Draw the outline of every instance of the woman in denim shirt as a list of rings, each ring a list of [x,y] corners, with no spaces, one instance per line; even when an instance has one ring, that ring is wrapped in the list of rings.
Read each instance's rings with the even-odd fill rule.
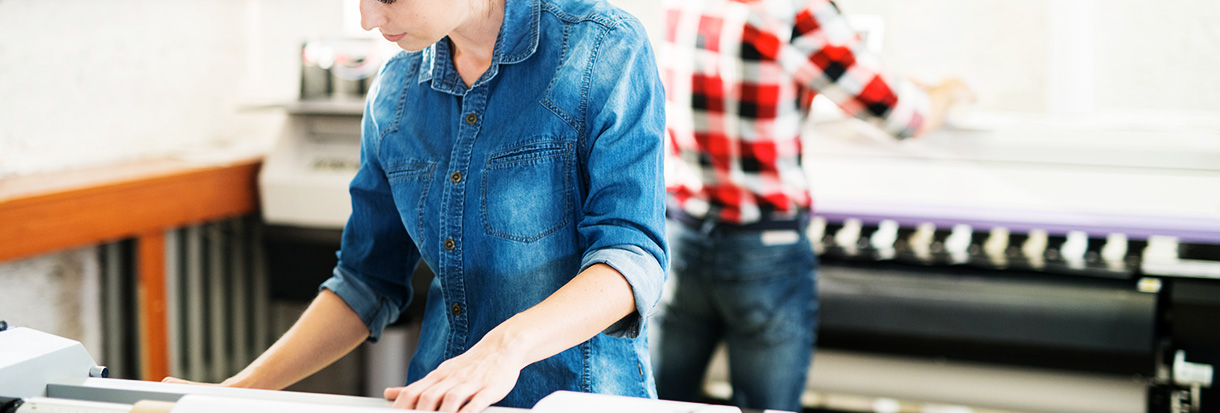
[[[223,384],[238,387],[283,388],[321,369],[367,340],[375,341],[409,304],[412,272],[422,260],[436,275],[429,289],[419,346],[410,363],[407,386],[385,390],[396,407],[426,410],[476,412],[491,404],[524,408],[559,389],[655,398],[643,322],[660,297],[667,257],[664,233],[662,159],[664,125],[663,92],[645,32],[636,18],[603,2],[565,0],[361,0],[362,23],[407,50],[387,61],[368,97],[363,122],[361,169],[349,186],[354,210],[345,228],[335,273],[292,329],[256,361]]]

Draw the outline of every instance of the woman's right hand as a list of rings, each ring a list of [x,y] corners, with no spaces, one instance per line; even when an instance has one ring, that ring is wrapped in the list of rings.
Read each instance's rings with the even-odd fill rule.
[[[328,290],[322,290],[290,330],[247,367],[220,383],[208,383],[196,382],[173,377],[164,377],[162,383],[184,384],[272,390],[281,390],[314,373],[349,353],[368,337],[369,331],[359,316],[336,294]]]

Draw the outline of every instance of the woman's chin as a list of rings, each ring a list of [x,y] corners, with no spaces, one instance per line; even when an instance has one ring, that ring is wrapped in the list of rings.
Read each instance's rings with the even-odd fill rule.
[[[411,38],[409,36],[394,42],[403,50],[410,52],[416,52],[425,49],[435,43],[437,41],[426,42]]]

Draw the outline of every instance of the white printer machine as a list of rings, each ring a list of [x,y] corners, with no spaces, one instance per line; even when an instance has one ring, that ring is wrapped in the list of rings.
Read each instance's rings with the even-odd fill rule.
[[[0,320],[0,413],[154,413],[197,413],[222,411],[232,413],[287,411],[309,413],[396,413],[404,410],[391,409],[391,402],[377,398],[296,392],[229,388],[106,378],[107,368],[98,365],[79,342],[23,327],[10,328]],[[559,391],[543,399],[532,409],[490,407],[484,413],[570,413],[574,412],[591,413],[629,412],[636,413],[744,413],[740,409],[733,407]]]

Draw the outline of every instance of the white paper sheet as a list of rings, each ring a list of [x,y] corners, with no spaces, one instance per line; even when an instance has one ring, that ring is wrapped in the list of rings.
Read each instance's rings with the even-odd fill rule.
[[[700,404],[597,394],[560,391],[551,394],[539,401],[531,411],[535,413],[571,413],[575,412],[586,413],[743,413],[740,409],[730,406]]]

